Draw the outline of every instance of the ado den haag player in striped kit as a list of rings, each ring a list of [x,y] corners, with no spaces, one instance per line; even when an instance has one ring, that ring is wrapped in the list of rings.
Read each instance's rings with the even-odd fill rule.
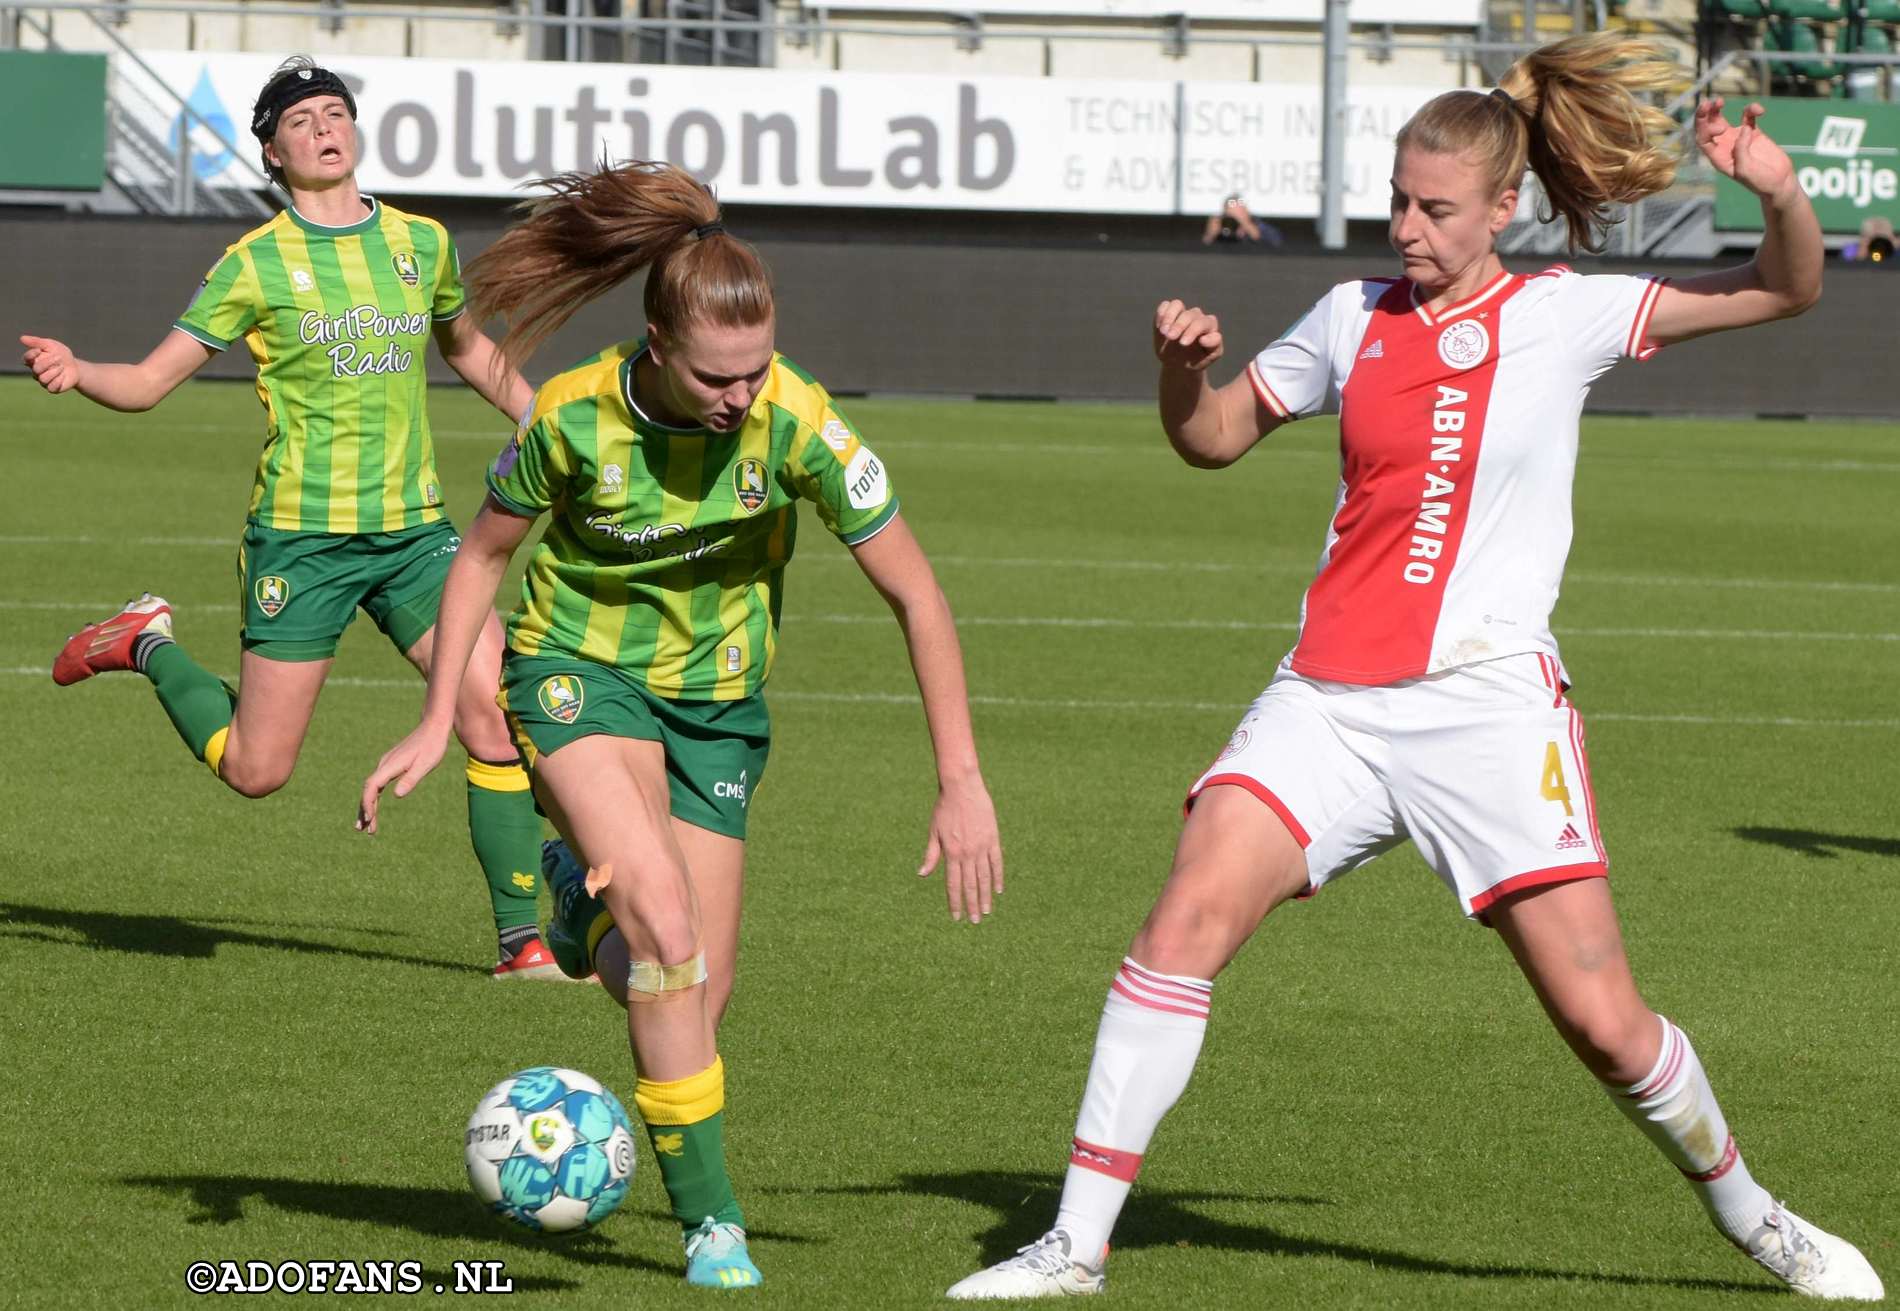
[[[1469,913],[1498,930],[1559,1031],[1622,1112],[1683,1172],[1722,1234],[1799,1293],[1877,1299],[1882,1283],[1858,1250],[1788,1211],[1752,1179],[1684,1031],[1647,1009],[1631,977],[1608,891],[1580,724],[1548,624],[1570,539],[1571,489],[1581,407],[1590,384],[1622,357],[1641,359],[1663,345],[1801,312],[1820,294],[1820,229],[1785,154],[1756,127],[1757,105],[1733,128],[1713,102],[1697,109],[1697,139],[1712,164],[1761,196],[1766,238],[1751,265],[1676,283],[1551,269],[1525,277],[1502,269],[1493,243],[1512,215],[1527,157],[1577,244],[1593,244],[1607,203],[1630,201],[1668,185],[1674,162],[1652,144],[1668,121],[1630,93],[1661,85],[1670,73],[1642,44],[1601,37],[1558,42],[1519,61],[1494,93],[1450,92],[1424,106],[1397,137],[1390,234],[1405,276],[1343,283],[1221,390],[1203,380],[1223,346],[1216,320],[1171,300],[1154,323],[1164,428],[1190,465],[1225,466],[1280,424],[1336,405],[1341,417],[1342,485],[1319,572],[1306,595],[1299,641],[1216,761],[1194,785],[1171,876],[1112,984],[1099,1029],[1056,1226],[1034,1245],[951,1288],[953,1298],[1051,1295],[1099,1290],[1109,1234],[1158,1121],[1184,1090],[1202,1043],[1214,978],[1275,905],[1321,886],[1409,837]]]
[[[342,632],[359,606],[422,672],[430,667],[439,595],[459,540],[443,508],[426,409],[425,356],[431,338],[463,379],[511,419],[526,412],[533,392],[465,310],[456,250],[441,223],[393,210],[357,190],[355,98],[340,77],[299,56],[279,67],[260,92],[251,121],[268,171],[289,196],[289,208],[230,246],[172,332],[138,365],[80,361],[59,341],[27,337],[26,363],[50,392],[72,389],[113,410],[146,411],[240,337],[251,351],[268,426],[239,555],[243,613],[240,686],[234,693],[173,642],[171,606],[149,593],[71,638],[54,663],[54,681],[67,685],[115,669],[145,673],[186,745],[231,789],[258,798],[284,786],[292,771]],[[502,652],[499,623],[491,616],[457,703],[456,730],[468,751],[468,827],[487,881],[500,944],[496,978],[562,978],[536,927],[540,826],[517,753],[494,699]]]
[[[776,657],[785,572],[795,549],[798,502],[807,500],[887,602],[905,634],[941,780],[920,875],[945,862],[951,916],[980,920],[1002,888],[1001,848],[969,721],[962,660],[950,611],[881,462],[817,381],[775,351],[776,306],[765,265],[751,246],[726,232],[711,192],[676,166],[638,162],[546,180],[530,211],[469,268],[474,305],[512,322],[505,349],[524,355],[582,304],[645,268],[645,334],[611,346],[542,386],[530,417],[488,471],[488,496],[444,587],[439,654],[420,726],[385,755],[365,784],[359,823],[373,831],[384,785],[405,796],[443,755],[459,670],[512,553],[545,515],[509,625],[501,696],[541,800],[572,851],[551,843],[548,874],[557,909],[548,944],[576,976],[591,971],[622,1006],[639,1073],[634,1098],[683,1237],[688,1283],[736,1290],[760,1284],[723,1154],[724,1065],[715,1037],[736,969],[748,815],[771,747],[764,688]]]

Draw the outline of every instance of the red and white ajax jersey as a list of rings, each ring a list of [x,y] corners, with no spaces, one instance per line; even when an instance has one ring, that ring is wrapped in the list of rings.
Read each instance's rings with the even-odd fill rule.
[[[1582,276],[1561,265],[1530,277],[1504,273],[1472,298],[1442,310],[1427,309],[1409,279],[1371,279],[1341,284],[1248,365],[1247,375],[1266,409],[1287,420],[1336,408],[1341,417],[1341,482],[1319,569],[1304,598],[1299,639],[1287,661],[1296,672],[1320,680],[1379,685],[1522,652],[1558,653],[1549,625],[1572,535],[1571,497],[1581,410],[1590,385],[1622,357],[1646,358],[1658,349],[1644,340],[1663,281],[1645,277]]]

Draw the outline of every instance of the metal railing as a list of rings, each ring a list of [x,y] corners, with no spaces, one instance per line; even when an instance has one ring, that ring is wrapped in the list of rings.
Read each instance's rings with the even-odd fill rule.
[[[822,5],[799,8],[793,16],[732,17],[708,0],[706,14],[685,17],[586,13],[575,7],[585,0],[565,0],[572,12],[546,13],[543,0],[506,0],[492,7],[431,7],[367,0],[315,0],[306,4],[270,5],[269,17],[314,19],[333,33],[358,20],[487,25],[508,36],[523,28],[558,36],[559,58],[580,57],[586,45],[580,33],[615,34],[634,42],[647,38],[659,43],[718,32],[756,39],[766,51],[777,43],[799,49],[830,36],[846,35],[944,41],[970,51],[990,42],[1149,44],[1176,58],[1190,46],[1321,50],[1322,34],[1248,30],[1231,21],[1196,21],[1183,14],[1161,19],[1102,16],[1099,29],[1077,30],[1025,21],[998,26],[967,10],[922,11],[918,16],[938,20],[942,26],[837,19]],[[86,12],[113,24],[139,14],[246,16],[261,12],[242,0],[38,0],[30,4],[0,3],[0,49],[25,13]],[[1378,60],[1398,51],[1441,53],[1452,59],[1523,53],[1535,43],[1484,40],[1458,32],[1432,37],[1402,37],[1385,28],[1361,28],[1349,46]]]
[[[144,75],[142,80],[125,77],[121,63],[108,61],[106,174],[112,190],[133,208],[145,212],[187,216],[198,213],[244,218],[267,218],[277,211],[256,193],[272,191],[271,179],[243,158],[237,145],[153,70],[108,24],[93,7],[83,13],[118,55]],[[246,177],[246,185],[210,187],[197,177],[193,137],[201,133],[219,144]],[[11,27],[12,46],[18,48],[21,30],[33,35],[46,50],[61,50],[50,24],[23,13],[19,25]],[[173,140],[166,141],[151,131],[144,119],[173,117]],[[133,98],[155,113],[142,116],[126,107]]]

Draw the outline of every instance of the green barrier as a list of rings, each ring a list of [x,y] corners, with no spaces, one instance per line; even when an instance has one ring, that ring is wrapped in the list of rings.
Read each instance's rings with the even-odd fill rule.
[[[1772,98],[1762,101],[1767,110],[1761,127],[1790,154],[1799,182],[1811,200],[1825,232],[1858,233],[1867,217],[1887,217],[1900,224],[1900,106],[1792,98]],[[1759,201],[1742,186],[1724,177],[1717,180],[1715,227],[1722,231],[1759,231],[1763,227]]]
[[[0,189],[98,190],[104,184],[106,127],[106,59],[105,55],[15,51],[0,53],[0,123],[9,124],[0,153]]]

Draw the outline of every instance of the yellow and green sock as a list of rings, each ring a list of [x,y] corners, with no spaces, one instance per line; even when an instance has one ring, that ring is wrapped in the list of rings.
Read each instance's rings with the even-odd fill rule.
[[[509,960],[537,934],[541,826],[526,773],[518,762],[492,763],[470,757],[466,768],[469,832],[474,851],[486,878],[503,962]]]
[[[135,648],[137,665],[152,683],[158,698],[183,742],[217,774],[236,701],[236,692],[198,664],[174,640],[151,640],[141,651]]]
[[[701,1072],[676,1081],[661,1082],[640,1078],[635,1091],[636,1109],[646,1127],[675,1217],[686,1231],[698,1227],[706,1218],[743,1227],[743,1217],[726,1170],[723,1148],[724,1061],[716,1056],[713,1064]]]

